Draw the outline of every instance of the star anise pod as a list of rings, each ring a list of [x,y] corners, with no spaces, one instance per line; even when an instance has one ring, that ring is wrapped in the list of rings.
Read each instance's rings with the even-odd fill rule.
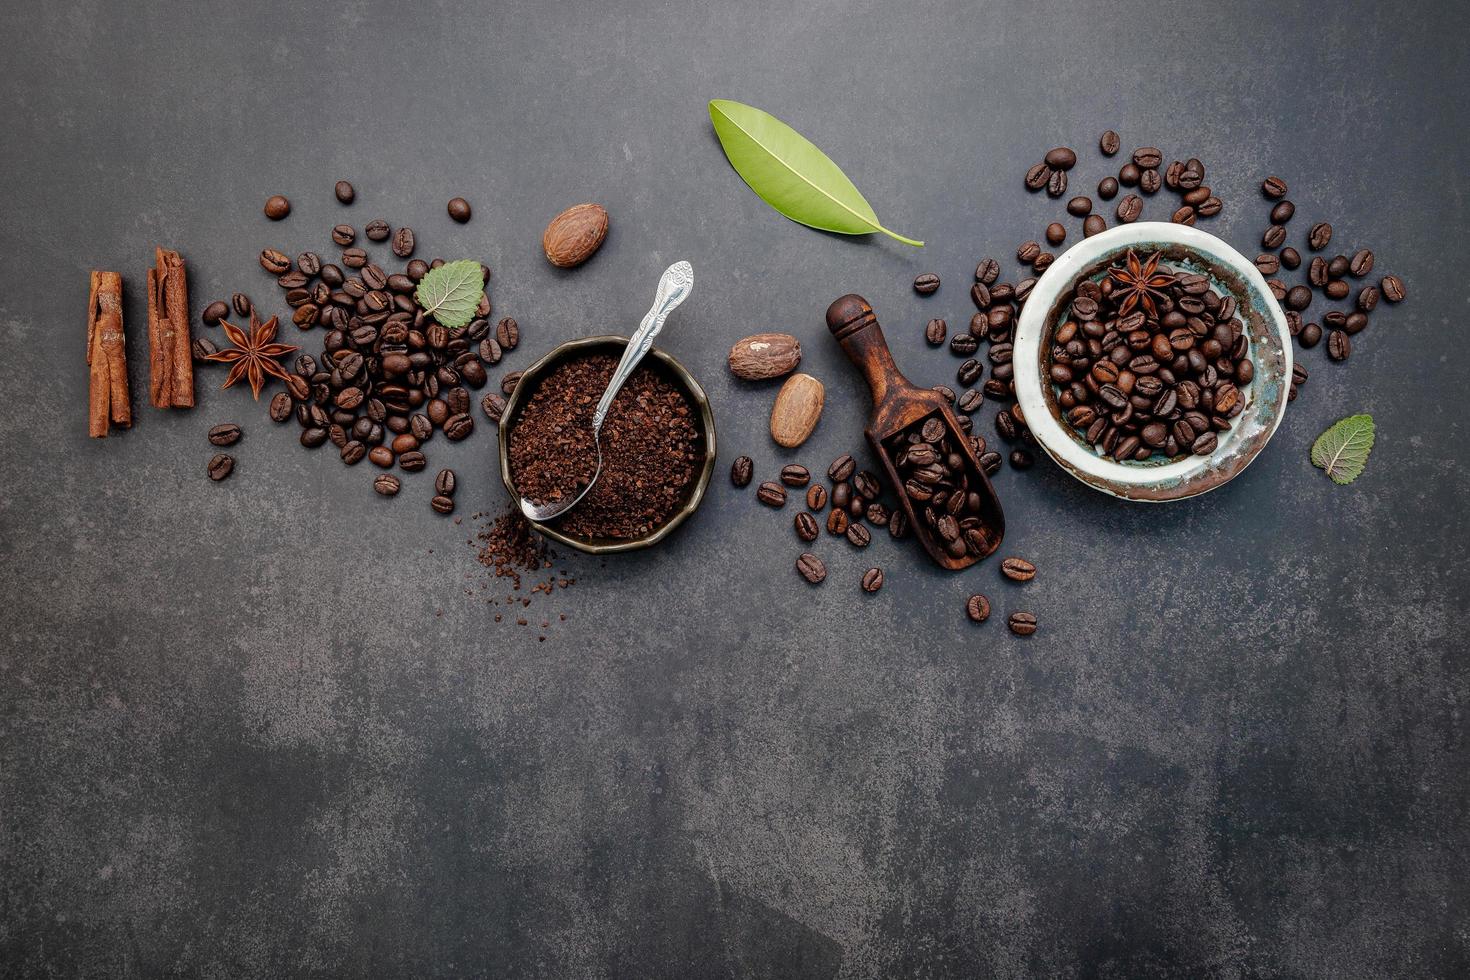
[[[1150,317],[1157,317],[1156,299],[1165,299],[1164,289],[1175,282],[1175,275],[1156,272],[1163,253],[1156,251],[1141,263],[1134,250],[1127,251],[1125,267],[1110,269],[1109,276],[1116,286],[1113,295],[1120,298],[1118,313],[1119,317],[1125,316],[1140,305]]]
[[[228,388],[243,377],[248,379],[256,401],[268,375],[285,381],[289,374],[275,359],[296,351],[298,347],[274,342],[278,326],[278,318],[274,316],[262,323],[252,308],[249,333],[221,319],[220,325],[234,346],[206,356],[208,360],[232,365],[222,388]]]

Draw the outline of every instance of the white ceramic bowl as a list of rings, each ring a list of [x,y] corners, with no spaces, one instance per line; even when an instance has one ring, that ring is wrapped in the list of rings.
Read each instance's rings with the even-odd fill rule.
[[[1079,242],[1056,259],[1035,284],[1022,310],[1013,343],[1013,365],[1016,396],[1027,425],[1048,454],[1067,472],[1090,486],[1122,499],[1158,502],[1188,498],[1216,488],[1242,472],[1269,441],[1284,414],[1292,373],[1292,344],[1284,313],[1255,266],[1223,240],[1192,227],[1171,223],[1147,222],[1117,226]],[[1216,450],[1210,456],[1189,455],[1121,463],[1101,456],[1059,416],[1052,382],[1046,373],[1047,339],[1068,310],[1062,300],[1073,288],[1079,276],[1124,255],[1131,248],[1143,255],[1163,248],[1166,262],[1208,274],[1216,291],[1234,294],[1255,368],[1254,380],[1241,390],[1246,404],[1228,431],[1220,433]]]

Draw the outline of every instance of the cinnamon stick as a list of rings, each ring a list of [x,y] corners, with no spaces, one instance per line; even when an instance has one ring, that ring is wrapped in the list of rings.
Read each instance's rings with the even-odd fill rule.
[[[107,437],[111,423],[123,428],[130,427],[132,420],[127,376],[125,339],[121,305],[122,279],[120,273],[94,270],[90,275],[90,288],[88,316],[87,362],[89,366],[89,436],[96,438]]]
[[[188,307],[187,276],[184,262],[178,252],[158,247],[156,251],[156,267],[148,271],[150,366],[150,400],[154,407],[194,407],[194,394],[191,349],[192,341]]]

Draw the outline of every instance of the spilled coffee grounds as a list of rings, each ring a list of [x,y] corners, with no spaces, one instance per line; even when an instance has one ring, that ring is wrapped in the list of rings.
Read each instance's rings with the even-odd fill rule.
[[[570,534],[619,539],[639,537],[661,526],[683,502],[699,461],[698,431],[693,410],[681,390],[646,364],[636,370],[615,399],[601,429],[602,472],[586,497],[559,521],[559,529]],[[580,491],[595,465],[591,426],[592,415],[617,363],[617,357],[599,354],[568,361],[549,372],[519,412],[508,442],[510,463],[516,489],[534,502],[549,502]]]

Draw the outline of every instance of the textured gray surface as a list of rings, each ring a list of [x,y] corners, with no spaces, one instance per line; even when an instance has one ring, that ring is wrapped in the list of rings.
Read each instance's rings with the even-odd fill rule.
[[[1466,894],[1467,505],[1463,389],[1467,23],[1464,5],[1083,3],[557,4],[145,4],[6,3],[0,166],[4,181],[0,463],[0,972],[14,975],[491,975],[572,976],[1464,975],[1470,968]],[[730,458],[748,452],[767,476],[785,459],[764,434],[771,389],[734,384],[722,366],[730,342],[757,329],[794,330],[829,392],[826,418],[798,459],[816,468],[859,444],[866,394],[820,323],[829,300],[854,289],[873,300],[911,377],[949,382],[956,361],[917,339],[930,314],[965,322],[973,262],[1036,235],[1061,207],[1021,192],[1019,175],[1050,145],[1079,146],[1082,184],[1104,175],[1094,142],[1105,125],[1169,155],[1199,154],[1228,206],[1210,228],[1252,255],[1266,212],[1255,185],[1269,171],[1291,182],[1297,235],[1322,216],[1408,281],[1412,299],[1375,322],[1344,367],[1308,352],[1311,380],[1262,459],[1241,479],[1204,499],[1161,508],[1122,505],[1047,466],[998,477],[1013,552],[1041,566],[1026,587],[1001,581],[993,562],[950,577],[882,537],[864,554],[823,541],[833,574],[815,591],[794,576],[790,512],[773,516],[723,479]],[[278,299],[254,260],[260,247],[323,248],[332,222],[380,217],[417,227],[423,255],[477,255],[493,266],[496,309],[519,317],[529,338],[506,364],[518,368],[559,340],[633,325],[664,265],[687,256],[699,278],[663,343],[703,380],[716,404],[723,458],[705,508],[662,550],[615,560],[564,560],[577,585],[528,610],[547,631],[495,622],[464,526],[430,513],[427,473],[391,503],[370,493],[370,473],[297,448],[295,433],[207,372],[192,413],[147,408],[143,272],[157,243],[189,258],[195,307],[236,287]],[[816,234],[772,214],[727,168],[704,113],[712,96],[766,106],[813,138],[844,166],[892,227],[930,242],[925,250]],[[85,439],[84,295],[89,266],[125,272],[136,428],[104,442]],[[614,215],[608,246],[582,271],[556,274],[539,255],[540,228],[560,208],[590,198]],[[1309,443],[1334,418],[1371,410],[1380,439],[1365,477],[1338,489],[1306,462]],[[461,470],[461,514],[502,505],[484,424],[470,442],[428,454]],[[961,616],[971,591],[1040,616],[1042,631],[1026,642]],[[205,429],[223,419],[246,425],[233,480],[209,484]],[[290,194],[296,211],[278,226],[259,215],[267,194]],[[471,225],[449,224],[443,202],[461,193],[475,204]],[[869,563],[888,570],[889,586],[865,598],[856,579]],[[946,285],[923,300],[906,283],[932,269]],[[360,188],[349,212],[331,200],[339,176]]]

